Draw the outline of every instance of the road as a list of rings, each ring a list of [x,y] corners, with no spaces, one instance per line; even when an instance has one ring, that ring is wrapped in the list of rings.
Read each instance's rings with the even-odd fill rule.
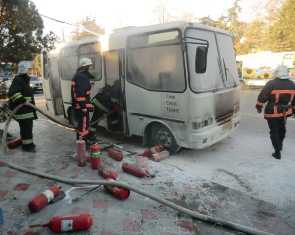
[[[169,200],[203,214],[238,223],[275,234],[286,235],[295,234],[295,180],[295,164],[294,155],[295,121],[290,120],[282,160],[276,160],[271,157],[272,149],[269,138],[266,122],[261,115],[256,114],[254,107],[258,90],[244,90],[241,94],[241,123],[239,128],[232,136],[205,150],[190,150],[186,149],[164,161],[158,163],[146,160],[149,170],[155,174],[155,178],[146,178],[140,179],[122,172],[121,163],[108,158],[106,151],[102,153],[102,160],[103,164],[116,170],[119,174],[121,180],[152,194]],[[167,235],[185,235],[200,234],[213,235],[217,234],[232,235],[237,233],[194,220],[136,194],[132,193],[129,199],[123,202],[115,199],[102,192],[90,195],[84,200],[71,204],[61,201],[49,206],[39,213],[31,214],[27,208],[27,203],[33,196],[47,188],[55,182],[23,174],[0,165],[0,206],[4,212],[4,223],[0,230],[0,234],[39,234],[52,235],[48,230],[40,228],[34,233],[28,228],[28,224],[44,223],[51,217],[58,214],[71,214],[81,212],[90,212],[94,218],[94,226],[90,232],[80,233],[85,235],[96,234],[150,235],[154,234]],[[77,179],[102,179],[89,167],[79,168],[73,158],[75,151],[75,134],[50,123],[39,114],[39,119],[34,122],[34,141],[37,146],[37,153],[24,153],[18,149],[12,150],[2,157],[9,161],[27,168],[62,177]],[[133,151],[142,152],[143,148],[137,138],[123,138],[123,146]],[[101,134],[100,138],[114,142],[122,141],[122,138]],[[36,96],[36,102],[39,107],[46,108],[43,96]],[[9,131],[13,134],[18,134],[18,125],[13,121]],[[136,157],[124,155],[124,161],[131,162],[136,162]],[[69,189],[70,185],[60,184],[64,190]]]
[[[258,95],[258,90],[243,90],[241,93],[241,121],[238,130],[229,138],[207,149],[199,151],[191,150],[185,150],[180,153],[179,156],[170,158],[167,162],[176,166],[193,175],[196,175],[243,192],[255,197],[272,203],[282,208],[295,208],[295,200],[294,196],[295,192],[295,146],[294,142],[295,138],[295,119],[288,120],[287,127],[287,134],[282,155],[282,160],[277,160],[271,157],[272,148],[268,132],[268,127],[266,122],[261,115],[257,114],[255,108],[256,99]]]
[[[282,160],[276,160],[270,155],[273,151],[269,137],[269,132],[266,120],[265,121],[262,115],[256,113],[255,105],[259,90],[251,90],[247,89],[241,91],[241,119],[239,128],[232,136],[217,144],[204,150],[182,150],[177,156],[173,156],[165,162],[180,169],[191,175],[200,177],[240,191],[262,200],[272,203],[282,208],[295,207],[295,179],[295,146],[294,142],[295,138],[295,119],[289,119],[287,125],[287,133],[282,154]],[[44,107],[45,103],[43,97],[39,95],[36,100],[39,106]],[[136,147],[139,147],[137,143]]]

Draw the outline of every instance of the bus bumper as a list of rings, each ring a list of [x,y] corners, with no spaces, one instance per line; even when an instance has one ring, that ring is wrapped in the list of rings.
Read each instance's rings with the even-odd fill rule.
[[[208,130],[203,130],[202,132],[198,132],[191,134],[190,138],[189,145],[188,147],[194,149],[203,149],[209,147],[214,144],[224,139],[231,134],[238,127],[239,123],[239,117],[235,117],[222,125],[217,125],[211,128],[206,129]]]

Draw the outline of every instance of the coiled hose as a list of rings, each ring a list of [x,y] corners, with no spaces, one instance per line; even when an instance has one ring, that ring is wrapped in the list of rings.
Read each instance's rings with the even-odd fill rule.
[[[271,235],[270,233],[262,231],[246,226],[232,222],[227,221],[220,218],[216,218],[211,216],[201,214],[197,212],[178,205],[170,201],[156,196],[131,185],[118,181],[94,180],[83,180],[66,178],[28,169],[9,162],[1,159],[1,163],[10,168],[24,173],[56,181],[62,183],[72,185],[102,185],[115,186],[125,188],[157,202],[175,210],[185,214],[193,218],[198,220],[230,229],[252,235]],[[33,108],[48,118],[52,121],[72,131],[76,131],[70,126],[62,123],[56,119],[47,114],[40,109],[33,105],[28,103],[25,103],[18,106],[10,113],[8,118],[5,124],[4,132],[2,138],[2,145],[5,154],[7,150],[6,138],[9,126],[10,123],[14,115],[20,108],[24,106],[28,106]]]

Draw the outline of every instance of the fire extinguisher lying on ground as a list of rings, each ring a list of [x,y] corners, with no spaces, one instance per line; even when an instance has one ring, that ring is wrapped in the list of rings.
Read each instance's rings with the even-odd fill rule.
[[[32,228],[37,227],[48,227],[52,232],[57,233],[68,232],[81,231],[85,231],[90,229],[93,223],[93,220],[91,215],[87,213],[76,215],[56,216],[52,217],[48,223],[44,224],[31,225],[30,227]]]
[[[47,190],[37,195],[29,202],[28,206],[30,210],[32,213],[37,212],[39,211],[45,207],[50,203],[57,197],[58,197],[61,192],[61,187],[57,185],[55,185],[53,186]]]
[[[116,198],[120,200],[124,200],[128,199],[128,198],[130,194],[130,190],[129,190],[125,188],[114,186],[109,186],[105,185],[104,187],[106,192],[107,192]],[[109,181],[115,181],[112,179],[106,179]]]

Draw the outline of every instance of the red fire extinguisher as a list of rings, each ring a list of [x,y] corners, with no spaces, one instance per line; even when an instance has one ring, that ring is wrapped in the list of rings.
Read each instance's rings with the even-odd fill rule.
[[[93,224],[93,220],[91,215],[87,213],[83,213],[85,214],[74,215],[60,216],[56,216],[52,217],[48,223],[41,225],[32,225],[30,226],[31,228],[36,227],[47,227],[53,232],[58,233],[67,232],[82,231],[89,230]]]
[[[130,164],[125,162],[125,163],[122,164],[122,168],[124,172],[128,173],[141,178],[144,177],[149,176],[148,172],[145,170],[139,167],[135,164]]]
[[[103,177],[105,179],[110,179],[117,180],[119,176],[118,177],[118,173],[115,170],[111,169],[105,169],[105,168],[101,166],[102,167],[99,167],[98,171],[99,175]]]
[[[53,186],[47,190],[37,195],[29,202],[28,206],[30,210],[32,213],[37,212],[44,208],[45,207],[55,198],[59,195],[61,191],[61,187],[57,185],[55,185]]]
[[[109,186],[105,185],[104,187],[106,191],[112,195],[116,198],[120,200],[124,200],[128,199],[129,195],[130,195],[130,191],[127,189],[115,186]],[[107,179],[110,181],[115,181],[112,179]]]
[[[91,168],[94,169],[98,169],[100,167],[101,163],[101,148],[97,143],[90,146],[90,156]]]
[[[22,145],[22,139],[20,138],[17,138],[7,141],[7,145],[9,149],[14,149],[21,145]]]
[[[108,156],[117,161],[122,161],[123,157],[123,155],[122,151],[114,149],[109,149],[108,152]]]
[[[164,150],[164,146],[163,146],[159,144],[156,145],[150,148],[145,150],[141,155],[147,157],[152,157],[152,154],[158,153]]]

